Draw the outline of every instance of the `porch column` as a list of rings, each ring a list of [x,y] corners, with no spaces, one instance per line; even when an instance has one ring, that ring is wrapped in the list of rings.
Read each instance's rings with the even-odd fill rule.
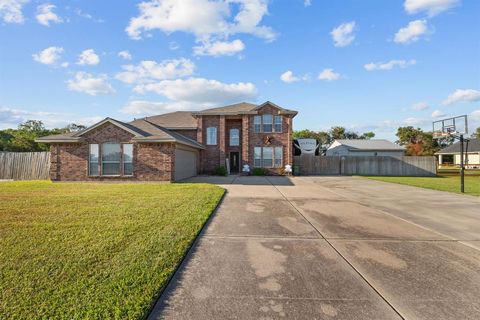
[[[242,168],[244,164],[249,164],[249,147],[250,149],[249,142],[249,126],[250,124],[248,115],[243,115],[242,118],[242,140],[241,147],[242,153],[241,158]],[[241,167],[240,170],[242,169]]]
[[[225,142],[226,144],[225,133],[226,135],[225,128],[225,116],[221,115],[219,121],[219,164],[222,166],[226,166],[225,160],[226,158],[225,150],[226,152],[226,147]]]
[[[439,165],[442,165],[443,163],[443,155],[441,154],[439,154]]]

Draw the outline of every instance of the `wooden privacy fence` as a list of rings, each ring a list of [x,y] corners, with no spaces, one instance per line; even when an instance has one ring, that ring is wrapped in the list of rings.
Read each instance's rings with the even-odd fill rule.
[[[50,160],[49,162],[50,152],[0,152],[0,179],[27,180],[40,180],[49,179],[49,170]]]
[[[436,176],[436,159],[432,156],[419,157],[415,156],[394,157],[380,156],[323,156],[303,155],[294,157],[294,169],[298,167],[297,174],[304,175],[360,175],[383,176]]]

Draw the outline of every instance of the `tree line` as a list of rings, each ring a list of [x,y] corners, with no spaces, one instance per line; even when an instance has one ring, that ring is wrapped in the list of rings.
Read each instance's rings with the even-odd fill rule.
[[[455,142],[454,137],[448,137],[434,140],[432,132],[426,132],[419,128],[415,128],[412,126],[406,126],[404,127],[399,127],[396,134],[397,138],[396,143],[405,147],[406,155],[413,156],[430,156],[441,149]],[[318,140],[324,147],[330,145],[335,139],[371,139],[375,137],[375,133],[371,132],[368,132],[360,134],[356,132],[346,130],[344,127],[336,126],[327,131],[314,131],[306,129],[293,132],[293,139],[306,138],[310,138]],[[480,137],[480,126],[472,136],[475,137]]]
[[[36,138],[56,134],[61,134],[78,131],[86,128],[86,126],[73,123],[62,128],[46,129],[42,121],[34,120],[29,120],[20,124],[17,129],[8,129],[0,130],[0,151],[22,152],[41,151],[48,151],[49,147],[47,144],[34,142]]]
[[[0,130],[0,151],[24,152],[35,151],[49,151],[48,144],[34,142],[37,137],[74,132],[85,129],[87,126],[73,123],[62,128],[46,129],[42,121],[36,120],[29,120],[20,124],[17,129],[8,129]],[[426,132],[419,128],[415,128],[411,126],[397,128],[397,139],[396,143],[402,146],[405,146],[407,155],[432,155],[439,150],[453,143],[454,138],[433,139],[432,132]],[[374,132],[357,133],[340,126],[335,126],[327,131],[313,131],[308,129],[293,131],[293,139],[310,138],[318,140],[323,146],[327,146],[337,139],[363,139],[367,140],[376,137]],[[472,136],[480,137],[480,126]]]

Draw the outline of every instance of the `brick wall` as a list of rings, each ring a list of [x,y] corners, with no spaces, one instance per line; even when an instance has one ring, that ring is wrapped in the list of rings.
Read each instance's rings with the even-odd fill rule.
[[[182,135],[191,139],[195,141],[197,141],[197,131],[196,129],[194,130],[170,130],[172,131]]]
[[[206,149],[201,152],[201,173],[211,173],[216,166],[221,165],[225,165],[225,157],[229,158],[229,152],[234,151],[240,152],[242,165],[248,164],[253,168],[254,158],[254,146],[262,147],[264,146],[279,147],[283,147],[283,159],[282,168],[287,164],[292,164],[292,142],[291,138],[292,126],[292,117],[288,115],[283,115],[282,133],[254,133],[254,123],[252,115],[245,115],[238,119],[229,119],[228,117],[224,120],[219,116],[202,116],[199,120],[199,134],[196,135],[199,142],[205,145]],[[230,147],[229,132],[230,128],[236,128],[240,129],[240,136],[241,146],[237,147]],[[217,145],[211,146],[206,145],[206,131],[208,127],[217,127]],[[278,109],[266,104],[262,109],[258,110],[259,115],[267,114],[278,115]],[[271,168],[271,173],[279,173],[280,168]],[[271,142],[268,146],[265,142],[267,136],[271,137]],[[224,126],[224,131],[221,127]]]
[[[52,180],[59,181],[112,181],[125,180],[129,181],[133,180],[150,181],[173,181],[174,171],[175,147],[174,143],[160,143],[144,144],[134,143],[133,151],[134,177],[92,177],[88,176],[88,171],[89,143],[96,143],[101,144],[106,142],[127,143],[132,143],[133,134],[130,133],[109,123],[107,123],[83,135],[87,142],[66,144],[52,144],[50,149],[51,157],[50,176]]]
[[[292,164],[292,149],[291,144],[292,120],[291,116],[283,115],[282,133],[255,133],[254,126],[253,116],[250,117],[249,130],[249,148],[248,157],[249,165],[253,168],[254,158],[254,147],[283,147],[283,159],[282,168],[287,164]],[[268,105],[258,110],[258,115],[269,114],[278,115],[278,109]],[[279,173],[281,168],[272,168],[267,170],[272,173]],[[269,146],[265,142],[267,136],[272,138]]]
[[[201,143],[205,146],[205,150],[202,150],[201,155],[201,172],[207,174],[212,173],[216,166],[220,165],[220,141],[219,137],[220,129],[220,116],[202,116],[201,119],[202,123],[201,126],[202,130],[201,135],[202,140]],[[207,145],[207,127],[217,127],[217,145]]]

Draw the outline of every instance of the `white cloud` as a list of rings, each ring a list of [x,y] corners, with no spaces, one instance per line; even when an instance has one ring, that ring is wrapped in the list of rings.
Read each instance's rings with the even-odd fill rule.
[[[382,71],[391,70],[395,67],[404,68],[405,68],[409,66],[414,65],[416,64],[416,60],[412,59],[413,60],[393,60],[383,63],[385,62],[369,63],[364,65],[364,67],[367,71],[384,70]]]
[[[88,117],[67,113],[62,113],[39,111],[32,111],[21,109],[4,107],[0,106],[0,129],[9,128],[16,128],[19,124],[29,120],[41,120],[47,128],[64,127],[69,124],[74,123],[86,125],[91,125],[103,119],[105,117],[96,116]]]
[[[129,24],[125,30],[131,38],[137,39],[141,38],[142,33],[158,29],[168,34],[178,31],[194,34],[197,40],[208,40],[212,38],[226,38],[237,33],[251,34],[269,41],[275,40],[276,36],[272,28],[260,24],[263,17],[268,14],[268,0],[231,0],[227,1],[221,0],[150,0],[152,1],[141,2],[138,6],[140,13],[137,17],[131,18]]]
[[[230,42],[228,41],[214,41],[216,42],[205,41],[199,46],[194,46],[194,54],[197,55],[218,56],[225,55],[230,56],[238,53],[244,50],[245,46],[243,42],[237,39]]]
[[[193,111],[199,110],[210,107],[208,105],[200,104],[196,103],[184,102],[159,102],[143,100],[132,100],[127,103],[120,111],[123,113],[135,115],[153,115],[176,111],[186,111],[184,110]]]
[[[470,115],[470,119],[474,120],[475,121],[480,121],[480,109],[478,110],[474,110]]]
[[[326,68],[328,69],[324,69],[318,76],[318,79],[320,80],[329,81],[333,81],[338,80],[342,77],[341,76],[340,74],[333,71],[334,70],[330,68]]]
[[[66,81],[68,88],[73,91],[82,92],[94,96],[115,94],[115,91],[109,83],[106,75],[102,74],[96,76],[85,72],[77,72],[74,76],[74,78]]]
[[[134,88],[134,91],[141,94],[148,92],[154,92],[160,95],[164,96],[173,101],[191,102],[195,103],[214,104],[221,104],[249,100],[257,96],[257,90],[254,84],[241,82],[237,83],[223,83],[216,80],[212,80],[201,78],[189,78],[187,79],[165,80],[155,83],[150,83],[138,85]]]
[[[417,102],[419,103],[414,103],[411,107],[412,110],[415,111],[421,111],[425,110],[429,108],[429,105],[425,102]]]
[[[296,82],[302,80],[298,77],[296,75],[295,77],[292,71],[289,70],[285,72],[280,76],[280,78],[283,82],[290,83]]]
[[[419,40],[421,36],[428,33],[432,33],[434,31],[429,30],[428,24],[427,20],[423,19],[424,20],[417,20],[409,22],[407,26],[402,28],[395,34],[394,38],[394,42],[398,43],[405,44],[411,43]]]
[[[432,118],[436,118],[445,117],[446,115],[445,113],[440,110],[436,110],[432,112],[431,116]]]
[[[414,117],[410,117],[408,118],[403,120],[402,124],[404,125],[411,126],[423,126],[430,122],[429,120],[425,119],[418,118]]]
[[[36,61],[43,64],[50,65],[54,65],[61,58],[61,54],[65,51],[62,47],[57,47],[53,46],[45,49],[37,53],[32,55],[35,61]]]
[[[128,50],[125,50],[118,52],[118,56],[126,60],[131,60],[132,58],[132,56]]]
[[[304,6],[306,7],[311,6],[312,2],[311,4],[311,0],[304,0]]]
[[[24,5],[30,1],[28,0],[0,0],[0,18],[6,23],[24,23],[24,17],[22,11]]]
[[[82,65],[95,65],[99,64],[100,60],[99,56],[95,53],[93,49],[86,49],[79,54],[77,64]]]
[[[404,5],[405,10],[410,14],[413,14],[421,12],[426,12],[430,16],[434,16],[455,6],[461,1],[457,0],[405,0]]]
[[[115,78],[128,84],[150,82],[157,80],[162,80],[171,79],[179,77],[183,77],[192,75],[195,69],[195,65],[191,60],[183,58],[178,58],[180,59],[165,60],[159,63],[155,61],[142,61],[137,65],[125,65],[121,67],[125,70],[117,74]]]
[[[479,90],[469,89],[457,89],[457,90],[448,96],[442,103],[444,105],[449,105],[461,102],[471,102],[480,101],[480,92]]]
[[[37,8],[36,20],[41,24],[45,26],[50,26],[50,23],[62,23],[63,21],[64,20],[55,13],[53,11],[56,7],[55,5],[47,3],[40,5]]]
[[[341,25],[335,28],[331,31],[332,38],[336,47],[343,47],[347,46],[353,42],[355,38],[355,34],[354,33],[356,24],[354,20],[350,22],[341,24]]]
[[[180,48],[179,44],[174,41],[171,41],[169,44],[169,49],[173,51],[174,50],[176,50]]]

